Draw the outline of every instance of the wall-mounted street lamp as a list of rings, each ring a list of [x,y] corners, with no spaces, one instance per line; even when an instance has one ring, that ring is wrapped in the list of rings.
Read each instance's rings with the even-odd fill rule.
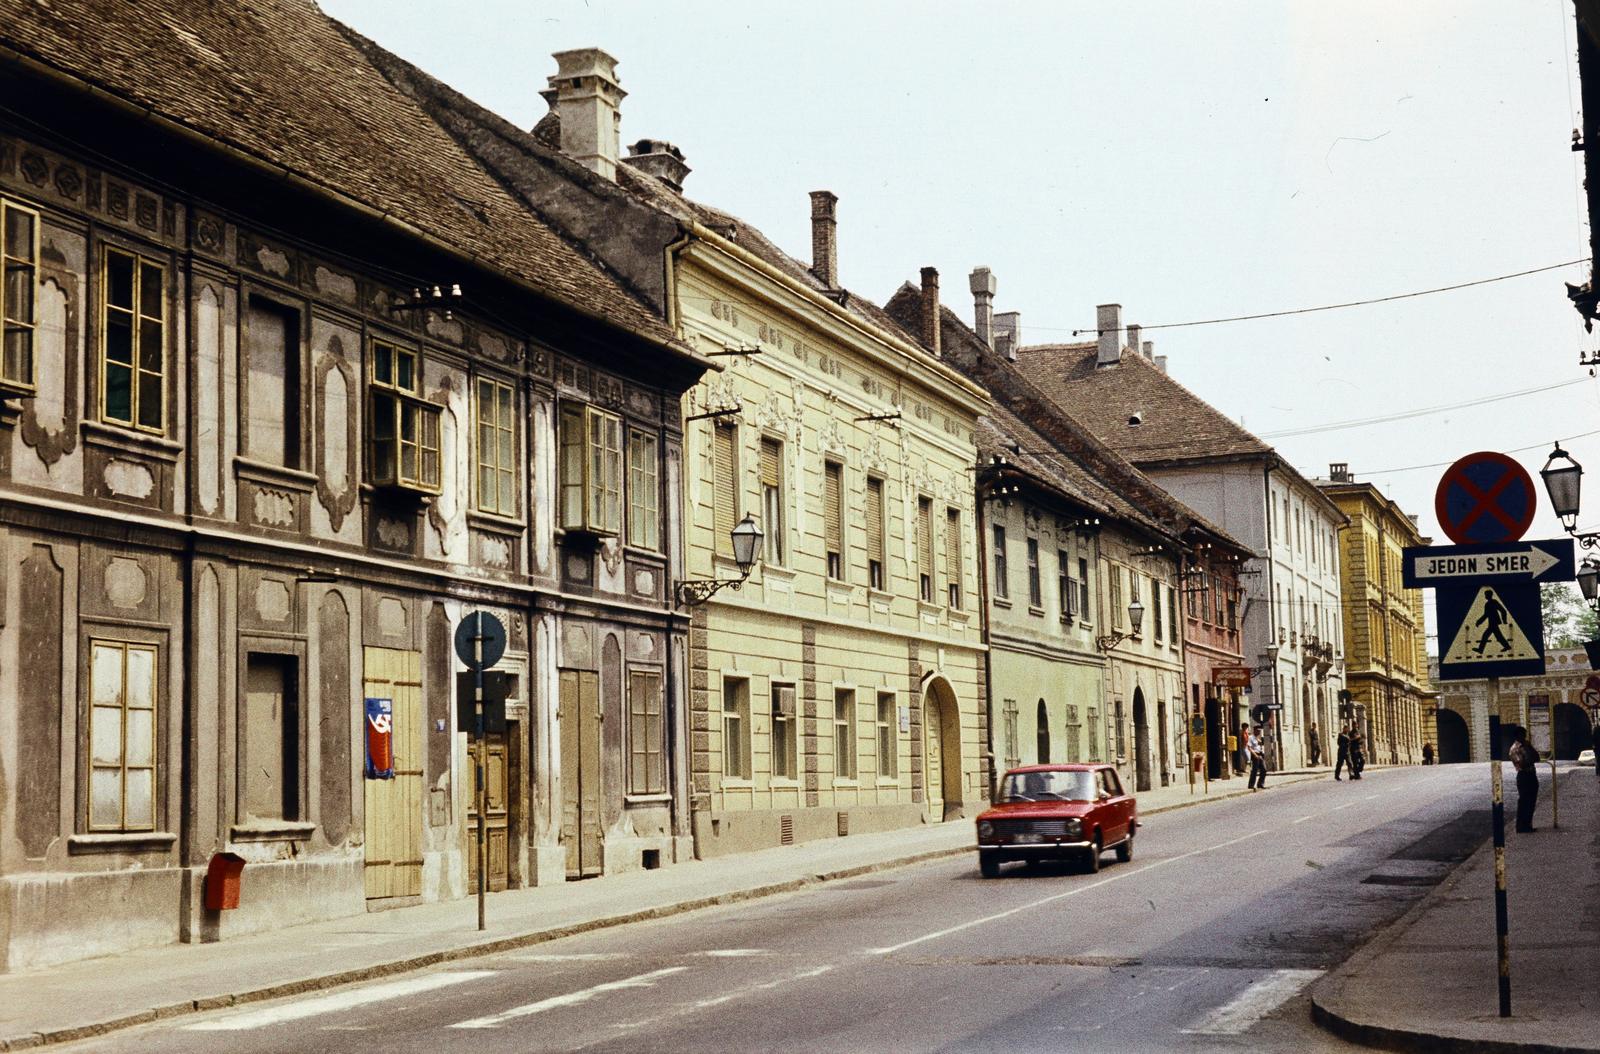
[[[764,535],[749,513],[729,532],[735,562],[740,573],[739,578],[725,579],[690,579],[677,582],[675,588],[676,604],[681,607],[691,607],[703,604],[724,587],[741,588],[753,569]]]
[[[1577,571],[1576,578],[1583,599],[1592,606],[1597,606],[1597,597],[1600,597],[1600,562],[1593,557],[1588,557],[1582,563]]]
[[[1597,544],[1596,535],[1582,535],[1575,533],[1580,505],[1582,467],[1563,450],[1558,443],[1553,449],[1540,473],[1554,510],[1565,529],[1582,543],[1585,548],[1593,548]]]
[[[1110,651],[1123,641],[1139,634],[1141,628],[1144,608],[1141,602],[1136,598],[1129,603],[1128,610],[1130,629],[1128,633],[1117,631],[1110,635],[1096,637],[1096,646],[1103,651]]]

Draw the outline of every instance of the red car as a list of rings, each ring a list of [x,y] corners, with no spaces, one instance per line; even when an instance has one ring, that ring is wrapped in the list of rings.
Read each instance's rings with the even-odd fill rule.
[[[1008,771],[1001,782],[996,804],[977,818],[976,827],[981,874],[988,879],[997,876],[1002,863],[1014,860],[1033,862],[1050,859],[1082,860],[1090,871],[1099,871],[1101,853],[1114,847],[1119,861],[1131,861],[1134,837],[1138,824],[1135,798],[1125,792],[1114,766],[1099,764],[1029,765]]]

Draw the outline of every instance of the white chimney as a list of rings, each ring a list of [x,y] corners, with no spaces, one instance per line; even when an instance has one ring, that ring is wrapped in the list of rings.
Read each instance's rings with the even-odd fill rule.
[[[549,88],[541,93],[560,119],[562,152],[607,179],[615,180],[620,148],[620,103],[626,95],[616,79],[616,59],[597,47],[557,52],[553,56],[558,65],[557,73],[548,79]]]
[[[1120,363],[1122,330],[1121,315],[1121,305],[1113,304],[1104,304],[1097,307],[1097,323],[1098,339],[1097,366],[1106,366]]]
[[[974,298],[975,306],[975,330],[979,338],[992,349],[995,345],[994,332],[993,299],[997,291],[997,281],[987,266],[980,266],[972,271],[969,277],[969,286]]]
[[[999,314],[994,317],[995,348],[1003,353],[1008,360],[1015,361],[1021,344],[1020,313],[1014,311]]]
[[[1160,356],[1154,356],[1152,360],[1159,371],[1163,374],[1167,374],[1168,370],[1168,357],[1164,355]],[[1146,347],[1151,348],[1151,344],[1147,342]]]

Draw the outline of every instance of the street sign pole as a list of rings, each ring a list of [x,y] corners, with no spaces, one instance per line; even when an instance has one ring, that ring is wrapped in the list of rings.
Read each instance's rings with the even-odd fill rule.
[[[483,695],[484,679],[483,644],[485,639],[479,615],[474,635],[474,700],[476,749],[475,794],[477,816],[476,833],[478,930],[483,931],[486,927],[486,791],[485,770],[486,740]]]
[[[1489,723],[1492,800],[1492,834],[1494,861],[1496,934],[1498,977],[1499,1017],[1506,1018],[1511,1016],[1510,969],[1508,939],[1508,910],[1505,857],[1505,823],[1500,739],[1499,696],[1499,677],[1490,677],[1489,682]]]

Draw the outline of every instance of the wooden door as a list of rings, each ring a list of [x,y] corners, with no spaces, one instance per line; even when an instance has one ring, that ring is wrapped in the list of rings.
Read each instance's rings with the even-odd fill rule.
[[[507,736],[503,733],[491,733],[486,736],[486,760],[484,773],[487,800],[485,831],[488,860],[487,888],[492,891],[506,890],[509,883],[509,853]],[[477,888],[477,797],[475,782],[469,802],[467,835],[468,845],[468,892],[475,895]],[[475,781],[480,748],[476,741],[469,744],[469,771]]]
[[[600,822],[601,720],[598,673],[588,671],[562,670],[560,674],[560,696],[558,714],[560,726],[562,793],[562,840],[566,850],[566,869],[569,877],[584,877],[600,874],[602,867],[602,839]]]
[[[936,822],[944,819],[944,786],[941,705],[933,694],[924,694],[924,721],[925,753],[924,780],[929,814]]]
[[[420,895],[422,870],[423,728],[420,652],[369,647],[364,649],[364,695],[369,698],[388,698],[392,700],[393,724],[394,779],[364,779],[365,819],[365,891],[369,899]]]

